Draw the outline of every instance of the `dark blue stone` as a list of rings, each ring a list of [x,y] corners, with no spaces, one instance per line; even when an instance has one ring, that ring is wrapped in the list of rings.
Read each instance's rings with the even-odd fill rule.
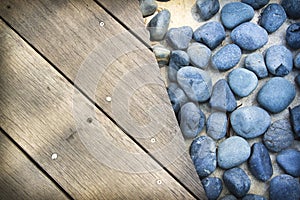
[[[298,151],[294,149],[288,149],[281,152],[277,155],[276,160],[278,164],[281,168],[283,168],[286,173],[295,177],[299,177],[300,175],[300,151]]]
[[[264,61],[264,57],[263,57],[262,53],[258,52],[250,54],[245,58],[245,68],[253,72],[257,75],[258,78],[264,78],[268,76],[268,71]]]
[[[143,17],[146,17],[151,15],[154,14],[155,10],[156,12],[157,6],[157,2],[156,4],[155,0],[139,0],[141,12],[142,12]]]
[[[226,80],[225,79],[221,79],[215,83],[209,103],[210,107],[217,110],[229,112],[232,112],[237,106],[236,100]]]
[[[264,197],[259,195],[252,194],[248,194],[241,199],[243,200],[268,200]]]
[[[285,10],[289,18],[294,19],[299,19],[300,17],[300,0],[282,0],[281,3],[281,4]]]
[[[295,57],[294,60],[294,66],[296,69],[300,69],[300,52],[298,52]]]
[[[237,200],[237,198],[233,195],[226,195],[219,200]]]
[[[252,7],[247,4],[239,2],[234,2],[224,5],[224,6],[221,11],[221,20],[225,28],[226,27],[228,29],[232,29],[241,24],[244,22],[250,21],[254,16],[254,11]]]
[[[184,51],[180,50],[175,50],[171,52],[169,64],[168,73],[168,77],[171,82],[176,82],[177,80],[177,72],[181,67],[189,65],[189,58],[188,54]]]
[[[200,178],[202,178],[206,177],[216,170],[216,145],[214,141],[209,137],[205,136],[201,136],[193,140],[190,148],[190,152],[191,158],[195,166],[197,172]]]
[[[154,16],[149,23],[148,22],[147,28],[150,33],[150,40],[153,41],[160,41],[164,39],[166,33],[167,33],[170,21],[170,19],[171,15],[169,11],[165,9],[166,10],[163,10]]]
[[[300,88],[300,74],[298,74],[295,78],[296,85],[297,84]]]
[[[205,45],[197,42],[192,44],[188,47],[187,52],[190,58],[190,61],[192,65],[201,69],[203,69],[207,68],[207,66],[210,60],[211,54],[211,50]]]
[[[221,23],[214,21],[213,22],[209,22],[201,26],[197,29],[194,31],[193,38],[198,42],[204,43],[206,45],[212,50],[214,49],[225,39],[226,35],[224,28]]]
[[[279,152],[291,146],[294,140],[294,138],[291,126],[289,121],[284,119],[273,122],[271,125],[265,134],[264,133],[263,141],[265,145],[270,151],[275,152]]]
[[[288,50],[285,46],[281,45],[274,45],[270,47],[269,47],[265,55],[265,57],[266,65],[270,73],[276,76],[284,76],[288,74],[292,71],[293,65],[293,56],[290,50]]]
[[[261,106],[268,111],[272,112],[273,113],[278,113],[282,111],[288,107],[295,97],[296,93],[295,87],[292,83],[285,79],[280,77],[274,77],[269,80],[259,91],[257,96],[257,100],[260,105]]]
[[[229,191],[237,197],[240,198],[246,195],[250,188],[251,184],[251,182],[247,174],[240,168],[233,168],[224,172],[223,176],[223,180],[225,185]]]
[[[269,2],[269,0],[242,0],[241,2],[245,3],[249,5],[254,9],[256,10],[261,8],[268,4]]]
[[[251,51],[256,50],[264,46],[268,41],[268,34],[266,30],[258,25],[251,22],[245,22],[237,27],[232,31],[230,36],[232,41],[236,44],[241,48],[245,50]]]
[[[292,24],[287,28],[286,33],[286,39],[287,45],[293,49],[299,49],[300,47],[300,22]]]
[[[184,26],[182,27],[176,28],[172,28],[167,32],[166,36],[166,40],[170,46],[174,49],[178,49],[181,50],[187,49],[192,38],[193,32],[192,28],[188,26]]]
[[[203,20],[207,20],[211,18],[219,11],[220,7],[219,0],[197,0],[196,5],[198,12],[200,16]]]
[[[290,116],[291,124],[293,128],[296,138],[300,138],[300,105],[299,105],[295,107],[290,110]],[[300,75],[296,76],[299,77],[299,76]],[[299,85],[300,87],[300,84]]]
[[[182,106],[188,101],[188,99],[186,95],[180,87],[175,83],[170,83],[170,84],[167,90],[174,112],[177,114]]]
[[[226,135],[228,122],[226,113],[220,112],[214,112],[208,117],[206,125],[206,129],[207,135],[211,137],[216,140],[222,139]]]
[[[299,181],[295,178],[291,176],[284,174],[282,175],[280,175],[273,178],[270,182],[269,194],[270,200],[299,200],[300,198],[300,186]]]
[[[217,200],[217,199],[222,191],[223,189],[223,187],[221,179],[216,177],[209,177],[205,178],[201,181],[207,196],[208,200]]]
[[[199,106],[198,106],[191,102],[188,102],[182,106],[178,114],[178,119],[180,127],[181,130],[184,137],[187,138],[193,138],[197,136],[201,131],[204,127],[205,121],[206,120],[205,117],[204,113],[200,110]]]
[[[212,56],[212,60],[211,61],[214,68],[221,71],[225,71],[230,69],[237,65],[241,58],[242,53],[240,48],[237,45],[233,44],[228,44],[223,47],[217,52]]]
[[[273,173],[272,163],[267,148],[261,143],[254,143],[252,147],[252,153],[248,161],[248,166],[250,171],[254,177],[261,181],[265,181],[264,182],[270,179]]]
[[[262,12],[262,13],[260,17],[259,23],[262,27],[266,29],[268,33],[272,33],[279,29],[282,24],[284,23],[287,18],[285,11],[281,5],[280,4],[272,3],[273,4],[269,4]]]

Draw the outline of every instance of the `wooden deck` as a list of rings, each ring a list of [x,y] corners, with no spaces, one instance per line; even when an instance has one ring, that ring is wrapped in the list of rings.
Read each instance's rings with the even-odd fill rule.
[[[173,113],[159,69],[152,52],[147,48],[148,38],[138,6],[138,1],[122,0],[113,1],[109,0],[59,0],[55,1],[41,0],[0,0],[0,147],[1,151],[0,174],[0,199],[205,199],[204,192],[188,154],[188,148],[185,144]]]

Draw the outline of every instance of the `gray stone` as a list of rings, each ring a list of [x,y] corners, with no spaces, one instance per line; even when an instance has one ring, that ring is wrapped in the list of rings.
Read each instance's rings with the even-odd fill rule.
[[[147,28],[150,33],[150,40],[153,41],[160,41],[164,39],[166,33],[167,33],[170,21],[171,15],[169,11],[165,9],[166,10],[163,10],[154,16],[149,23],[148,22]]]
[[[267,130],[271,123],[271,118],[269,114],[263,109],[259,107],[255,106],[248,106],[246,107],[242,107],[236,110],[231,114],[230,119],[231,124],[233,129],[237,134],[238,135],[248,139],[249,138],[254,138],[259,136],[263,134]]]
[[[187,51],[188,55],[189,55],[191,64],[196,67],[203,69],[207,68],[207,66],[210,60],[211,55],[211,51],[208,47],[203,44],[199,43],[193,43],[188,47]]]
[[[262,54],[263,53],[257,52],[250,54],[245,58],[245,68],[255,73],[258,78],[264,78],[268,76],[268,72],[267,68],[265,64],[264,58]]]
[[[221,142],[218,148],[217,158],[219,166],[224,169],[227,169],[238,166],[244,162],[249,158],[250,154],[250,147],[247,141],[244,139],[238,136],[233,136]]]
[[[193,32],[192,28],[188,26],[184,26],[177,28],[170,28],[166,35],[166,40],[170,46],[174,49],[184,50],[187,49],[192,38]]]
[[[249,5],[254,9],[257,10],[263,7],[269,3],[269,0],[242,0],[241,2],[245,3]]]
[[[217,199],[220,195],[223,189],[223,185],[221,179],[216,177],[209,177],[205,178],[201,181],[205,191],[206,195],[208,199],[209,200],[217,200]]]
[[[182,106],[189,101],[186,95],[180,87],[175,83],[170,83],[170,84],[167,90],[169,98],[171,102],[174,112],[177,114]]]
[[[171,51],[163,46],[161,45],[154,45],[156,46],[152,46],[154,47],[152,48],[155,55],[157,61],[160,66],[164,65],[168,65],[170,57],[170,55]]]
[[[219,0],[197,0],[196,3],[197,10],[200,16],[203,20],[207,20],[211,18],[219,11],[220,7]]]
[[[300,175],[300,151],[299,151],[295,149],[286,149],[288,150],[284,150],[277,155],[276,160],[278,164],[286,173],[295,177],[299,177]]]
[[[168,72],[168,77],[171,82],[176,82],[177,80],[177,72],[181,67],[189,65],[189,58],[188,54],[184,51],[180,50],[175,50],[171,52],[169,65]]]
[[[212,92],[212,82],[210,77],[207,72],[204,71],[198,68],[192,67],[183,67],[178,71],[177,75],[177,79],[178,83],[180,86],[191,100],[197,102],[203,102],[207,101],[210,97]]]
[[[291,124],[293,128],[295,135],[297,139],[300,138],[300,105],[296,106],[294,108],[290,109],[290,116]]]
[[[207,130],[206,131],[208,136],[212,137],[213,139],[217,140],[221,139],[225,137],[227,131],[227,127],[228,123],[227,116],[225,113],[221,112],[214,112],[208,117],[206,126]]]
[[[156,4],[155,0],[139,0],[141,12],[142,12],[143,17],[146,17],[151,15],[154,14],[157,8],[157,2]]]
[[[299,181],[291,176],[284,174],[274,177],[270,182],[269,193],[270,200],[299,200],[300,198],[300,185]]]
[[[233,44],[227,44],[214,54],[211,61],[213,68],[214,68],[221,71],[225,71],[230,69],[237,65],[241,58],[242,53],[240,48],[237,45]]]

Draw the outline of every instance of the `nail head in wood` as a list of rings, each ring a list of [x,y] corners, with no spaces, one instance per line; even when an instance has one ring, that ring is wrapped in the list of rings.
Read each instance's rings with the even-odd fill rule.
[[[53,153],[51,157],[52,160],[56,160],[58,157],[57,153]]]

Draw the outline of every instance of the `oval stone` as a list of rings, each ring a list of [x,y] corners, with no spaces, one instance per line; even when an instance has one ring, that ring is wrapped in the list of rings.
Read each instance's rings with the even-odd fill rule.
[[[167,90],[169,98],[171,102],[174,112],[177,114],[182,106],[187,102],[188,102],[188,99],[186,95],[180,87],[175,83],[170,83],[170,84]]]
[[[182,27],[169,29],[169,30],[166,35],[166,40],[168,43],[173,49],[177,49],[182,50],[187,49],[192,38],[193,32],[192,28],[188,26],[184,26]]]
[[[224,169],[228,169],[239,165],[246,161],[249,158],[250,154],[250,147],[247,141],[242,138],[238,136],[234,136],[227,139],[220,143],[218,150],[217,157],[219,166]]]
[[[255,73],[258,78],[264,78],[268,76],[268,72],[267,68],[265,64],[264,58],[262,54],[263,53],[257,52],[255,53],[249,54],[245,59],[245,68]]]
[[[240,48],[237,45],[233,44],[227,44],[218,51],[212,56],[212,61],[211,59],[212,66],[216,69],[221,71],[225,71],[230,69],[237,65],[241,58],[242,53]]]
[[[300,151],[299,151],[295,149],[286,149],[288,150],[284,150],[277,155],[276,160],[278,164],[286,173],[295,177],[299,177],[300,175]]]
[[[231,124],[233,129],[236,133],[238,135],[248,139],[249,138],[254,138],[259,136],[263,134],[267,130],[271,123],[271,118],[269,114],[263,109],[256,106],[250,106],[246,107],[243,107],[236,110],[231,114],[230,119]]]
[[[215,171],[217,165],[216,158],[216,145],[214,141],[209,137],[205,136],[201,136],[199,137],[194,139],[192,143],[190,148],[190,152],[191,158],[194,164],[199,177],[203,178],[206,177]]]
[[[299,19],[300,17],[300,1],[298,0],[282,0],[281,3],[281,4],[285,10],[289,18],[294,19]]]
[[[210,97],[212,92],[212,81],[209,75],[204,71],[198,68],[192,67],[183,67],[178,71],[177,75],[177,79],[178,83],[180,86],[191,100],[197,102],[203,102],[207,101]]]
[[[169,25],[171,16],[170,12],[167,10],[165,9],[163,10],[154,16],[148,24],[147,27],[148,32],[149,30],[150,36],[150,40],[153,41],[159,41],[163,40],[168,30]]]
[[[264,46],[268,41],[268,34],[266,30],[258,25],[251,22],[245,22],[237,27],[232,31],[230,36],[232,41],[236,44],[242,49],[251,51],[256,50]]]
[[[280,77],[274,77],[269,80],[259,91],[257,96],[257,100],[260,105],[261,106],[268,111],[272,112],[273,113],[278,113],[282,111],[288,107],[295,97],[296,93],[295,87],[292,83],[285,79]]]
[[[204,178],[201,182],[204,188],[206,195],[208,199],[209,200],[217,200],[221,193],[223,189],[223,185],[221,179],[216,177],[206,177],[208,178]]]
[[[196,67],[203,69],[207,68],[207,66],[210,60],[211,55],[211,51],[208,47],[203,44],[199,43],[193,43],[188,47],[187,51],[188,55],[189,55],[191,64]]]
[[[283,174],[281,175],[279,175],[273,178],[270,182],[269,192],[270,200],[299,200],[300,198],[300,184],[298,180],[289,175]]]
[[[219,11],[220,7],[219,0],[197,0],[196,3],[197,10],[202,20],[207,20],[211,18]]]
[[[286,39],[287,45],[293,49],[299,49],[300,47],[300,22],[296,23],[294,23],[289,26],[286,31]]]
[[[168,75],[169,81],[174,82],[178,81],[177,80],[177,73],[178,71],[181,67],[189,65],[189,58],[188,54],[184,51],[180,50],[174,50],[171,52],[169,65],[168,70]]]
[[[153,14],[154,14],[157,8],[157,2],[156,4],[155,0],[140,0],[139,2],[141,11],[144,18],[145,17],[149,16]]]
[[[207,130],[206,131],[208,136],[209,136],[216,140],[222,139],[226,135],[228,122],[226,113],[221,112],[214,112],[208,117],[206,126]]]
[[[270,0],[242,0],[241,2],[245,3],[249,5],[254,9],[256,10],[261,8],[268,4]]]

